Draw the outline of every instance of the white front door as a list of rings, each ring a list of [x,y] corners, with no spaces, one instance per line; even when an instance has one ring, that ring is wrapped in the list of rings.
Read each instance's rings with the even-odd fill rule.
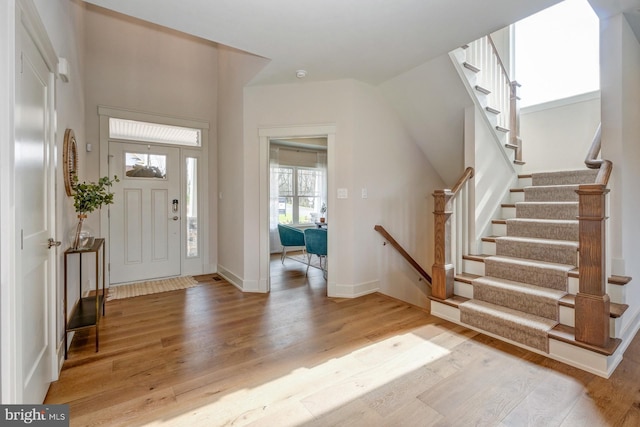
[[[53,143],[51,135],[51,98],[53,93],[51,73],[38,49],[24,27],[19,25],[18,70],[16,70],[16,127],[15,160],[16,228],[17,233],[15,246],[17,272],[16,277],[15,308],[16,358],[15,380],[18,385],[16,400],[22,403],[42,403],[54,374],[55,358],[55,249],[49,249],[48,239],[54,235],[55,216],[53,186]]]
[[[110,283],[114,284],[181,275],[181,217],[180,183],[181,179],[179,149],[174,147],[160,146],[144,144],[109,142],[109,164],[110,176],[117,175],[120,181],[114,185],[114,204],[109,207],[110,233]]]

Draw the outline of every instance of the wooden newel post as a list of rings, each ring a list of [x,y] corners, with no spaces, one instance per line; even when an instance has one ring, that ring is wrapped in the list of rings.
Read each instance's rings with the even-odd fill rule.
[[[610,328],[609,324],[610,302],[609,297],[606,293],[606,259],[605,246],[606,242],[605,211],[606,195],[608,191],[605,185],[596,184],[580,185],[578,192],[579,200],[579,291],[575,299],[575,337],[577,341],[600,347],[608,347],[610,338]]]
[[[452,213],[451,202],[454,193],[450,190],[447,189],[443,190],[437,190],[433,193],[434,201],[434,239],[435,243],[434,258],[434,264],[432,268],[433,281],[432,286],[432,296],[443,300],[453,296],[454,290],[454,265],[452,264],[451,245],[451,221],[450,217]]]

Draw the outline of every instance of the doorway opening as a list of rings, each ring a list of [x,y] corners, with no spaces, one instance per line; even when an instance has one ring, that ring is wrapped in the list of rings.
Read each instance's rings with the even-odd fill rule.
[[[311,137],[309,138],[275,138],[270,140],[269,158],[270,166],[270,199],[269,210],[270,254],[279,254],[284,267],[286,258],[294,264],[307,262],[306,276],[310,267],[319,268],[325,273],[327,269],[326,257],[328,216],[327,195],[327,137]],[[315,235],[317,246],[299,245],[309,238],[307,229],[320,229]],[[291,250],[287,256],[287,249]]]
[[[107,212],[101,212],[102,235],[108,236],[108,284],[117,285],[152,279],[201,274],[209,270],[208,194],[205,190],[208,179],[208,123],[100,107],[101,154],[101,174],[110,176],[117,175],[121,180],[113,186],[115,197]]]
[[[279,257],[282,250],[277,224],[284,224],[299,230],[322,228],[326,229],[327,253],[323,260],[323,265],[331,265],[331,228],[328,226],[331,206],[329,194],[332,192],[333,184],[331,173],[333,163],[332,150],[335,139],[335,126],[331,125],[260,129],[261,190],[260,215],[260,291],[269,292],[271,288],[271,274],[270,261],[273,256]],[[326,273],[327,293],[330,296],[335,283],[330,270]],[[293,248],[302,251],[304,246]]]

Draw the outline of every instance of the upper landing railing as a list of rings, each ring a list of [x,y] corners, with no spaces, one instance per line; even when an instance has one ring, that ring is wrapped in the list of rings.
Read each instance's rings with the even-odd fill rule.
[[[519,133],[520,129],[519,116],[519,102],[518,89],[521,85],[516,81],[511,79],[499,55],[496,47],[491,37],[488,35],[466,45],[466,61],[480,69],[477,85],[484,89],[475,88],[487,94],[489,108],[499,111],[497,118],[497,130],[509,131],[509,139],[506,146],[515,150],[515,163],[522,163],[522,143]]]

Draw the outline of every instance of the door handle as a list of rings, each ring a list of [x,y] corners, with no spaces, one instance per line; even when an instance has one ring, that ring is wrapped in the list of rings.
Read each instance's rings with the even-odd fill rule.
[[[179,220],[179,217],[178,216],[174,216],[171,218],[175,221]]]
[[[53,248],[51,247],[56,247],[61,245],[61,241],[55,241],[54,238],[49,238],[48,241],[48,249]]]

